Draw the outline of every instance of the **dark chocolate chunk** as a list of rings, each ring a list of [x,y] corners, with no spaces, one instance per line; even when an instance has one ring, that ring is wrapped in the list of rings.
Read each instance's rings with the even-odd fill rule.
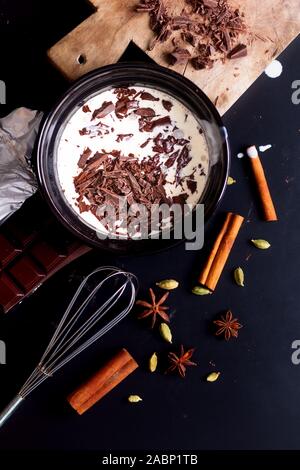
[[[142,91],[144,92],[141,92],[140,96],[142,100],[155,101],[159,101],[159,98],[154,97],[153,95],[148,92]]]
[[[42,267],[46,273],[47,273],[60,264],[63,255],[58,254],[56,250],[50,245],[44,241],[40,241],[31,248],[30,253],[33,257]]]
[[[154,144],[153,148],[152,148],[154,152],[168,154],[172,152],[173,152],[175,144],[179,143],[178,142],[174,136],[170,135],[167,136],[169,137],[163,138],[161,133],[159,133],[153,140]]]
[[[86,113],[91,112],[91,111],[88,105],[83,105],[82,110],[85,114]]]
[[[103,118],[109,114],[114,111],[115,107],[113,103],[111,102],[104,102],[101,106],[101,107],[95,110],[92,115],[92,120],[97,119],[95,118],[99,119]]]
[[[155,34],[155,36],[150,45],[150,50],[159,42],[163,42],[169,39],[172,35],[174,31],[180,30],[180,35],[183,42],[190,45],[196,49],[199,43],[204,43],[208,53],[204,56],[200,53],[192,56],[197,57],[192,64],[196,70],[212,67],[215,60],[219,58],[224,61],[231,48],[237,44],[241,35],[247,33],[247,28],[244,19],[244,14],[238,9],[230,5],[228,0],[185,0],[191,7],[192,11],[184,10],[180,14],[172,15],[167,11],[162,0],[140,0],[136,10],[140,12],[148,12],[150,17],[150,26]],[[189,60],[188,56],[175,50],[170,56],[171,64],[184,64]],[[174,48],[184,50],[183,46],[179,43],[178,38],[173,36],[172,41]],[[219,56],[215,58],[215,52]]]
[[[88,159],[91,155],[92,152],[90,148],[86,147],[82,154],[81,154],[80,158],[78,162],[78,166],[81,168],[83,168],[85,165]]]
[[[40,282],[41,278],[45,277],[46,273],[42,271],[36,263],[34,263],[32,259],[27,256],[21,256],[14,264],[10,269],[9,272],[25,292],[29,291]]]
[[[169,112],[170,112],[173,106],[173,103],[170,101],[166,100],[162,100],[162,104],[165,109]]]
[[[177,174],[185,167],[186,167],[191,160],[192,158],[190,155],[190,154],[189,150],[187,146],[184,146],[181,151],[177,161]]]
[[[189,196],[185,193],[182,194],[177,196],[174,196],[173,199],[173,203],[177,204],[184,205],[188,197]]]
[[[248,52],[247,51],[247,46],[243,44],[239,44],[233,48],[228,54],[228,58],[230,59],[234,59],[241,58],[247,56]]]
[[[178,150],[174,152],[168,159],[164,164],[167,168],[170,168],[175,162],[179,155],[179,150]]]
[[[116,141],[119,142],[123,141],[124,139],[128,139],[134,136],[132,135],[134,134],[130,133],[128,134],[118,134],[117,137]]]
[[[197,188],[197,182],[193,180],[189,179],[188,181],[187,179],[187,186],[188,188],[191,192],[193,194],[196,192]]]
[[[225,30],[223,33],[224,37],[224,41],[225,47],[227,51],[231,49],[231,38],[229,32]]]
[[[155,115],[155,111],[151,108],[140,108],[136,110],[135,113],[136,114],[143,117],[154,117]]]
[[[176,64],[180,65],[184,64],[189,60],[191,56],[190,52],[186,49],[178,47],[176,47],[169,55],[169,57],[171,65],[175,65]]]
[[[146,121],[141,119],[142,123],[141,128],[142,131],[147,132],[151,132],[154,128],[159,127],[160,127],[171,124],[171,120],[169,116],[164,116],[166,117],[159,118],[153,121]]]
[[[11,277],[4,272],[0,272],[0,306],[1,310],[5,313],[17,303],[20,301],[24,294],[18,287]]]
[[[141,148],[145,148],[149,143],[152,139],[150,138],[148,138],[144,143],[140,145]]]
[[[196,35],[191,33],[192,32],[187,31],[183,31],[181,34],[182,39],[186,42],[194,47],[196,47],[198,43],[198,39]]]
[[[122,96],[116,103],[115,110],[116,116],[120,119],[125,118],[123,117],[127,116],[129,110],[132,109],[136,109],[140,106],[137,100],[131,100],[126,96]]]
[[[16,248],[3,234],[0,234],[0,268],[6,267],[5,266],[16,257],[20,249]]]
[[[202,57],[198,56],[196,57],[194,57],[191,62],[195,70],[201,70],[206,68],[206,64]]]
[[[81,136],[88,135],[90,133],[88,129],[86,127],[82,128],[80,131],[79,129],[79,133]]]
[[[89,210],[90,206],[84,202],[83,198],[81,195],[78,199],[77,197],[77,202],[80,213],[87,212]]]
[[[85,166],[85,170],[86,168],[89,172],[90,171],[99,167],[107,158],[107,154],[103,154],[98,152],[96,152],[93,157],[89,159]]]
[[[202,0],[203,3],[205,7],[213,9],[217,7],[218,7],[218,0]]]

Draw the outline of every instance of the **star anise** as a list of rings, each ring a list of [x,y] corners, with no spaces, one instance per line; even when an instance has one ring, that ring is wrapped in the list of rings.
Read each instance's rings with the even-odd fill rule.
[[[151,327],[153,328],[155,324],[158,314],[164,321],[169,322],[169,315],[165,312],[169,308],[163,304],[169,295],[169,292],[165,293],[160,299],[159,301],[156,301],[156,297],[151,287],[149,291],[151,299],[151,303],[141,300],[137,300],[136,304],[147,308],[143,312],[138,315],[138,319],[142,319],[152,315],[152,320]]]
[[[186,370],[186,366],[194,366],[198,365],[190,360],[195,350],[194,348],[190,349],[185,352],[183,347],[181,344],[180,354],[178,355],[171,351],[168,355],[168,359],[170,363],[170,367],[167,369],[166,373],[169,373],[174,371],[178,371],[178,372],[181,377],[185,377]]]
[[[234,318],[232,313],[229,309],[226,313],[225,318],[223,314],[222,316],[221,314],[220,320],[215,320],[214,322],[218,327],[218,331],[217,329],[216,335],[219,335],[224,334],[225,336],[226,341],[227,341],[232,337],[238,338],[238,330],[242,328],[243,325],[239,323],[237,318]]]

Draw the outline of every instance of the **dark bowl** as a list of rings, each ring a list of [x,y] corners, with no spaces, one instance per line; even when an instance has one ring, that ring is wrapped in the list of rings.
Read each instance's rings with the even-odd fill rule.
[[[222,197],[226,187],[229,169],[230,153],[227,132],[215,107],[204,93],[192,82],[174,71],[152,64],[130,62],[111,65],[92,71],[77,81],[60,100],[44,121],[40,134],[37,149],[37,170],[39,182],[43,193],[48,203],[59,220],[71,231],[77,236],[92,246],[125,254],[157,251],[171,246],[179,242],[172,235],[169,240],[153,239],[132,240],[128,239],[108,239],[102,240],[98,238],[96,232],[83,222],[69,205],[64,197],[59,184],[56,165],[56,153],[58,144],[63,131],[71,115],[78,109],[92,96],[102,91],[116,87],[137,86],[139,85],[160,90],[165,92],[183,103],[201,122],[206,137],[210,158],[215,163],[210,167],[209,176],[204,190],[198,203],[204,204],[204,213],[205,223],[211,217]]]

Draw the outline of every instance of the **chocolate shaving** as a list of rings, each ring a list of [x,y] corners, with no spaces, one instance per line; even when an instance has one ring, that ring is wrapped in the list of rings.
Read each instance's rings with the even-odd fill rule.
[[[139,107],[139,103],[136,99],[139,93],[137,93],[135,89],[125,88],[118,88],[113,91],[117,96],[117,101],[115,107],[115,113],[118,118],[122,119],[127,116],[129,111],[137,109]]]
[[[175,65],[176,64],[180,65],[184,64],[189,60],[191,56],[190,52],[186,49],[178,47],[177,47],[169,54],[169,58],[171,65]]]
[[[141,118],[140,121],[140,130],[143,132],[152,132],[154,128],[159,127],[160,127],[171,124],[171,120],[169,116],[164,116],[166,117],[159,118],[153,121],[150,121],[144,120],[148,118]]]
[[[99,154],[92,157],[92,163],[87,162],[80,174],[74,178],[74,182],[75,188],[79,195],[77,200],[81,211],[85,211],[90,210],[93,214],[97,216],[97,208],[102,205],[111,204],[118,211],[120,202],[129,204],[138,203],[143,203],[150,210],[152,204],[166,202],[170,204],[173,202],[167,198],[164,187],[165,181],[165,177],[160,168],[160,161],[158,155],[144,160],[140,162],[136,159],[122,155],[117,151],[113,151],[115,156],[107,154]],[[87,205],[83,200],[87,200],[90,205]]]
[[[95,110],[92,115],[92,120],[99,118],[99,119],[103,118],[109,114],[114,111],[115,107],[113,103],[111,102],[104,102],[101,106],[101,107]]]
[[[82,154],[81,153],[80,158],[78,162],[78,167],[83,169],[88,159],[91,155],[92,152],[90,148],[86,147]]]
[[[168,159],[164,164],[167,168],[169,168],[174,165],[175,162],[179,155],[179,150],[178,150],[174,152]]]
[[[86,212],[90,209],[90,205],[86,204],[83,200],[83,196],[79,196],[77,199],[77,203],[80,213]]]
[[[140,108],[136,110],[135,113],[136,114],[140,116],[147,117],[154,117],[155,115],[155,111],[151,108]]]
[[[192,158],[190,155],[189,151],[187,146],[184,146],[181,151],[179,156],[177,160],[177,168],[176,173],[178,177],[180,172],[184,167],[186,167],[191,160]]]
[[[142,100],[155,101],[159,101],[159,98],[154,97],[153,95],[148,92],[143,92],[145,91],[141,92],[140,96]]]
[[[138,102],[135,100],[130,100],[126,99],[122,100],[121,98],[116,104],[116,115],[117,117],[122,119],[122,118],[127,116],[130,109],[134,109],[138,108]]]
[[[88,105],[83,105],[82,110],[85,114],[86,113],[91,112],[91,111]]]
[[[208,8],[213,9],[218,7],[218,0],[202,0],[204,6]]]
[[[183,31],[181,34],[181,38],[187,43],[193,46],[194,47],[196,47],[198,43],[198,39],[197,36],[188,31]]]
[[[81,136],[88,135],[89,133],[88,129],[86,127],[82,128],[80,131],[79,129],[79,133]]]
[[[84,169],[88,171],[94,170],[95,169],[99,167],[107,158],[107,154],[102,154],[98,152],[96,152],[93,157],[89,159],[85,165]]]
[[[175,179],[175,184],[180,184],[183,192],[187,187],[192,194],[196,190],[197,184],[192,174],[187,177],[179,173],[191,161],[190,148],[190,141],[184,138],[184,133],[175,126],[168,114],[174,105],[171,101],[165,99],[160,101],[166,112],[156,116],[155,111],[151,106],[140,107],[142,100],[155,101],[161,100],[146,91],[139,92],[130,88],[118,88],[114,90],[116,105],[111,102],[104,102],[101,107],[92,113],[93,119],[100,119],[113,111],[121,119],[129,115],[138,121],[140,132],[152,132],[157,129],[157,133],[148,138],[139,146],[143,148],[150,144],[142,161],[131,153],[127,155],[121,154],[121,150],[103,148],[107,143],[97,146],[98,151],[93,154],[90,148],[86,147],[81,154],[78,162],[79,174],[74,177],[74,186],[78,196],[76,203],[80,212],[90,212],[106,224],[106,228],[111,231],[119,230],[113,225],[109,228],[104,220],[103,207],[113,206],[120,221],[122,221],[121,206],[125,207],[136,203],[143,204],[147,210],[147,218],[150,217],[152,205],[157,204],[179,202],[183,204],[189,195],[184,194],[175,198],[167,197],[165,186],[167,169],[174,165]],[[111,127],[99,120],[78,131],[83,135],[87,135],[91,138],[111,132]],[[118,134],[114,137],[118,143],[135,136],[128,127],[127,133]],[[122,222],[129,224],[132,215]],[[114,115],[110,118],[115,120]]]
[[[230,59],[234,59],[241,58],[247,56],[247,46],[243,44],[239,44],[231,50],[228,55],[229,60]]]
[[[174,196],[173,199],[173,203],[177,204],[184,205],[187,199],[188,199],[188,195],[185,193],[182,194],[177,196]]]
[[[124,139],[128,139],[133,137],[134,134],[130,133],[128,134],[118,134],[117,137],[116,141],[118,142],[118,143],[123,141]]]
[[[227,57],[232,58],[243,57],[246,55],[244,51],[232,56],[229,52],[235,48],[240,41],[241,34],[245,36],[248,32],[244,19],[244,14],[238,9],[231,6],[228,0],[185,0],[186,4],[190,6],[190,10],[183,10],[180,15],[176,14],[172,15],[167,11],[162,0],[140,0],[140,1],[135,11],[142,12],[148,12],[150,19],[150,26],[155,35],[148,49],[152,49],[159,42],[166,42],[170,38],[175,49],[170,55],[170,61],[171,65],[179,64],[184,65],[190,58],[193,67],[198,70],[212,67],[215,61],[220,59],[224,62]],[[180,30],[180,36],[183,43],[192,46],[194,50],[190,56],[189,51],[179,42],[177,37],[174,32]],[[198,44],[204,46],[207,50],[205,54],[197,50]]]
[[[140,145],[140,148],[144,148],[149,144],[152,139],[150,138],[148,138],[144,143]]]
[[[206,68],[206,62],[202,57],[198,56],[194,58],[193,57],[192,62],[193,68],[196,70],[201,70]]]
[[[161,133],[159,133],[153,140],[155,145],[152,147],[153,151],[159,153],[164,154],[168,154],[172,152],[173,152],[175,144],[179,143],[178,142],[176,138],[170,134],[167,138],[163,138]]]
[[[197,182],[193,180],[189,179],[188,181],[187,179],[187,186],[188,188],[191,192],[193,194],[196,192],[197,188]]]
[[[170,112],[173,106],[173,103],[170,101],[166,100],[162,100],[162,104],[165,109],[169,112]]]

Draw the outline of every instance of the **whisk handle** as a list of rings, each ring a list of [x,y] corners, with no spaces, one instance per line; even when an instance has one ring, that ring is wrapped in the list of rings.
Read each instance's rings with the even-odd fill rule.
[[[23,400],[23,397],[19,395],[16,395],[15,397],[6,407],[0,414],[0,427],[4,426],[3,425],[6,421],[14,412]]]

